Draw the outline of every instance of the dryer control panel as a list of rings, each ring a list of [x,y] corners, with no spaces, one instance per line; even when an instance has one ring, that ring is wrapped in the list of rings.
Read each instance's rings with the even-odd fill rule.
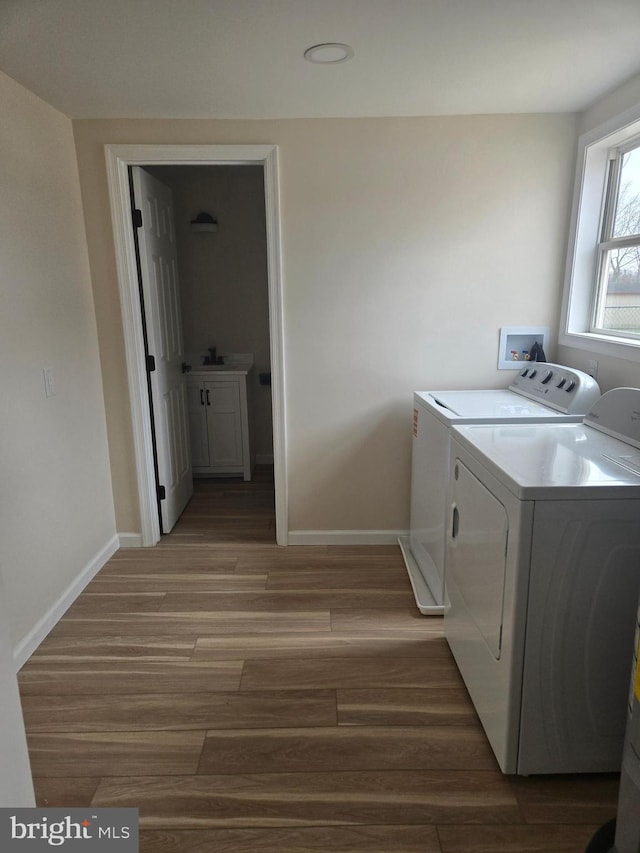
[[[589,375],[576,369],[548,362],[526,362],[510,386],[510,390],[541,403],[549,407],[567,414],[586,414],[600,397],[601,393],[597,382]]]

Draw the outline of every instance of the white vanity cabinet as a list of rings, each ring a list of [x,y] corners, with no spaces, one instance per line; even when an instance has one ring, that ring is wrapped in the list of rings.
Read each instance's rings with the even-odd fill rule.
[[[253,466],[251,453],[247,388],[248,369],[218,367],[198,370],[188,375],[187,389],[193,476],[227,476],[242,475],[245,481],[251,479]]]

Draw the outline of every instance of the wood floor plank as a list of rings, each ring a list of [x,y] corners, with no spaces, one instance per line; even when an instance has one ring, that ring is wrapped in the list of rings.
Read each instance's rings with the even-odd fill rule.
[[[241,690],[280,689],[323,689],[355,688],[366,689],[389,688],[422,688],[427,684],[433,687],[462,687],[461,677],[450,661],[395,658],[371,658],[314,658],[305,660],[293,659],[277,660],[271,659],[246,661],[241,682]]]
[[[340,725],[381,725],[392,726],[425,725],[463,726],[476,725],[479,720],[465,687],[453,688],[397,689],[341,689],[337,691],[338,719]]]
[[[183,592],[187,584],[190,594],[214,592],[260,591],[266,589],[268,575],[255,573],[246,574],[230,573],[190,572],[187,580],[183,572],[171,572],[151,573],[142,571],[134,573],[113,573],[106,575],[99,574],[85,590],[91,593],[131,593],[144,592],[152,589],[155,593],[166,592]]]
[[[178,544],[167,536],[161,540],[156,548],[122,548],[113,555],[107,565],[116,567],[148,565],[153,567],[153,572],[158,571],[158,566],[167,566],[187,564],[191,567],[193,563],[198,569],[219,568],[234,568],[238,562],[238,554],[236,548],[189,548],[188,553]]]
[[[50,777],[42,777],[34,776],[33,780],[36,804],[40,808],[48,807],[52,808],[61,807],[69,808],[74,807],[89,807],[100,781],[100,776],[92,777],[71,776],[63,777],[58,776]]]
[[[272,511],[264,505],[264,501],[259,498],[249,504],[245,501],[235,501],[231,495],[230,500],[226,501],[219,499],[213,500],[193,508],[188,517],[184,517],[177,522],[172,532],[172,536],[177,537],[186,533],[206,533],[223,530],[231,533],[236,530],[258,531],[268,531],[270,535],[262,540],[265,544],[275,544],[275,520]]]
[[[301,565],[314,565],[315,561],[324,561],[318,565],[325,565],[328,555],[328,546],[319,545],[284,547],[273,544],[264,544],[247,543],[247,547],[239,549],[234,545],[230,546],[237,558],[237,569],[242,572],[241,564],[259,563],[263,566],[263,570],[272,568],[272,563],[276,565],[288,565],[292,564]],[[219,554],[228,550],[228,546],[221,545],[217,547]]]
[[[197,768],[205,733],[196,731],[182,732],[138,732],[42,733],[30,732],[28,736],[29,755],[33,774],[40,777],[102,776],[119,775],[192,774]]]
[[[582,774],[539,777],[510,777],[510,783],[519,803],[526,823],[548,823],[559,824],[584,823],[601,825],[616,815],[619,779],[616,774]]]
[[[97,638],[116,637],[124,635],[155,636],[161,634],[194,636],[281,634],[285,632],[297,633],[330,631],[330,611],[306,611],[272,612],[236,611],[220,612],[215,611],[195,612],[180,613],[169,612],[155,613],[110,614],[105,617],[67,617],[57,624],[53,634],[56,638],[65,637]]]
[[[144,830],[140,832],[140,853],[442,853],[435,826],[396,826],[321,827],[193,830]]]
[[[406,592],[411,595],[410,583],[405,567],[376,566],[338,567],[329,564],[321,569],[282,568],[269,571],[267,589],[272,590],[340,590],[348,593],[366,590]]]
[[[137,573],[151,570],[154,574],[165,573],[197,574],[202,573],[214,574],[218,573],[227,574],[234,572],[238,562],[237,554],[228,547],[222,551],[204,547],[200,548],[194,547],[188,549],[162,545],[152,549],[120,549],[100,571],[97,577],[103,577],[113,574]]]
[[[497,763],[483,733],[476,727],[425,727],[345,726],[339,727],[209,731],[206,737],[198,772],[207,775],[231,773],[301,772],[313,768],[314,772],[374,770],[382,771],[407,770],[497,770]]]
[[[231,494],[223,494],[200,502],[191,506],[188,518],[180,519],[176,526],[178,531],[186,528],[202,526],[204,528],[215,523],[224,524],[228,520],[248,522],[246,516],[250,511],[252,524],[272,524],[273,516],[272,502],[259,493],[249,499]]]
[[[396,573],[403,581],[407,576],[404,564],[398,564],[396,560],[385,556],[365,553],[361,555],[354,554],[342,557],[321,546],[293,546],[288,548],[262,549],[256,548],[252,550],[243,548],[238,557],[237,570],[242,572],[262,569],[269,572],[295,570],[307,572],[337,571],[341,573],[366,570]]]
[[[372,633],[351,635],[334,632],[299,634],[295,639],[288,635],[217,637],[202,637],[197,639],[193,655],[194,660],[211,660],[228,658],[243,659],[278,658],[293,658],[380,657],[450,659],[450,653],[444,639],[438,636],[425,638],[401,632],[395,635],[389,631],[380,637]]]
[[[163,730],[168,731],[188,730],[254,728],[310,726],[336,726],[337,720],[335,691],[309,691],[293,690],[249,693],[227,692],[204,692],[190,693],[90,695],[25,695],[22,699],[23,712],[28,732],[74,732]]]
[[[331,614],[332,630],[345,633],[369,632],[401,631],[415,633],[423,636],[434,635],[443,636],[443,616],[425,616],[420,613],[415,605],[394,609],[388,611],[364,608],[348,607],[346,600],[341,608],[332,608]]]
[[[190,661],[196,644],[197,636],[154,637],[120,636],[101,638],[83,638],[80,642],[77,637],[61,637],[50,634],[31,657],[30,662],[47,662],[103,660],[136,659],[140,658],[157,661]]]
[[[161,612],[222,611],[295,611],[326,610],[344,605],[344,591],[310,590],[305,591],[225,592],[201,593],[167,593],[158,608]],[[354,605],[369,609],[380,608],[387,610],[398,608],[406,609],[410,592],[402,590],[359,590],[350,592],[350,599]]]
[[[330,554],[341,559],[351,557],[364,558],[373,556],[382,559],[394,560],[399,564],[404,565],[402,553],[398,544],[375,545],[334,545],[328,546]]]
[[[37,695],[84,695],[230,691],[238,688],[243,666],[243,661],[171,661],[123,660],[115,662],[75,662],[53,663],[39,659],[28,662],[18,675],[19,686],[22,696]]]
[[[519,823],[520,817],[516,800],[504,777],[499,772],[481,771],[449,771],[369,772],[362,771],[339,773],[283,773],[154,778],[115,777],[102,779],[91,804],[97,807],[116,807],[135,806],[140,809],[141,828],[268,827],[312,825],[401,824],[431,824],[440,822],[475,823]]]
[[[236,547],[251,543],[258,545],[275,542],[275,525],[267,529],[255,529],[247,527],[221,527],[217,529],[205,530],[201,532],[197,527],[198,532],[184,532],[177,531],[172,533],[181,544],[187,545],[191,544],[200,545],[216,545],[221,544]]]
[[[597,826],[539,826],[535,827],[523,826],[458,826],[445,825],[437,827],[443,853],[511,853],[580,853],[585,850]]]
[[[95,614],[116,612],[123,613],[158,612],[166,596],[165,592],[98,592],[86,590],[71,606],[65,614],[69,618],[91,614]]]

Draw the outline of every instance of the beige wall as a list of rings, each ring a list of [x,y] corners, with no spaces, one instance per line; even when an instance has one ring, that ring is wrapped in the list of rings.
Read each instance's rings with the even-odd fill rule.
[[[280,162],[290,516],[289,530],[403,530],[408,524],[412,391],[417,388],[507,385],[512,375],[496,369],[499,329],[501,325],[557,325],[576,135],[575,115],[531,115],[385,119],[257,121],[158,120],[74,121],[101,346],[118,529],[131,532],[139,523],[123,345],[104,162],[104,143],[274,143],[279,146]]]
[[[72,130],[68,119],[4,75],[0,73],[0,161],[2,172],[0,200],[1,268],[0,394],[3,402],[0,426],[0,478],[2,485],[2,509],[0,513],[0,559],[14,643],[19,646],[115,535],[114,516],[94,308]],[[56,396],[45,397],[43,368],[54,369]]]
[[[637,106],[640,101],[640,75],[636,75],[594,103],[580,117],[579,134],[587,132],[631,108]]]
[[[270,371],[270,351],[264,180],[262,166],[151,166],[148,171],[171,188],[174,202],[185,354],[195,369],[214,345],[219,356],[228,353],[254,353],[254,369],[249,376],[249,396],[254,450],[259,457],[273,457],[271,397],[270,386],[259,384],[259,373]],[[216,234],[193,234],[189,223],[201,211],[207,211],[217,219],[220,228]]]

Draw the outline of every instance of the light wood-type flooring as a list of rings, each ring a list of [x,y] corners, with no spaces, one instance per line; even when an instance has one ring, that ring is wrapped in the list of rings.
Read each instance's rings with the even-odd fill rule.
[[[251,481],[197,481],[195,496],[173,532],[156,549],[120,550],[86,589],[20,672],[20,685],[38,804],[53,806],[137,807],[140,811],[141,850],[150,853],[503,853],[582,853],[596,828],[615,814],[618,781],[614,776],[518,778],[501,775],[443,637],[442,620],[418,615],[398,547],[277,547],[274,543],[273,486],[268,468]]]

